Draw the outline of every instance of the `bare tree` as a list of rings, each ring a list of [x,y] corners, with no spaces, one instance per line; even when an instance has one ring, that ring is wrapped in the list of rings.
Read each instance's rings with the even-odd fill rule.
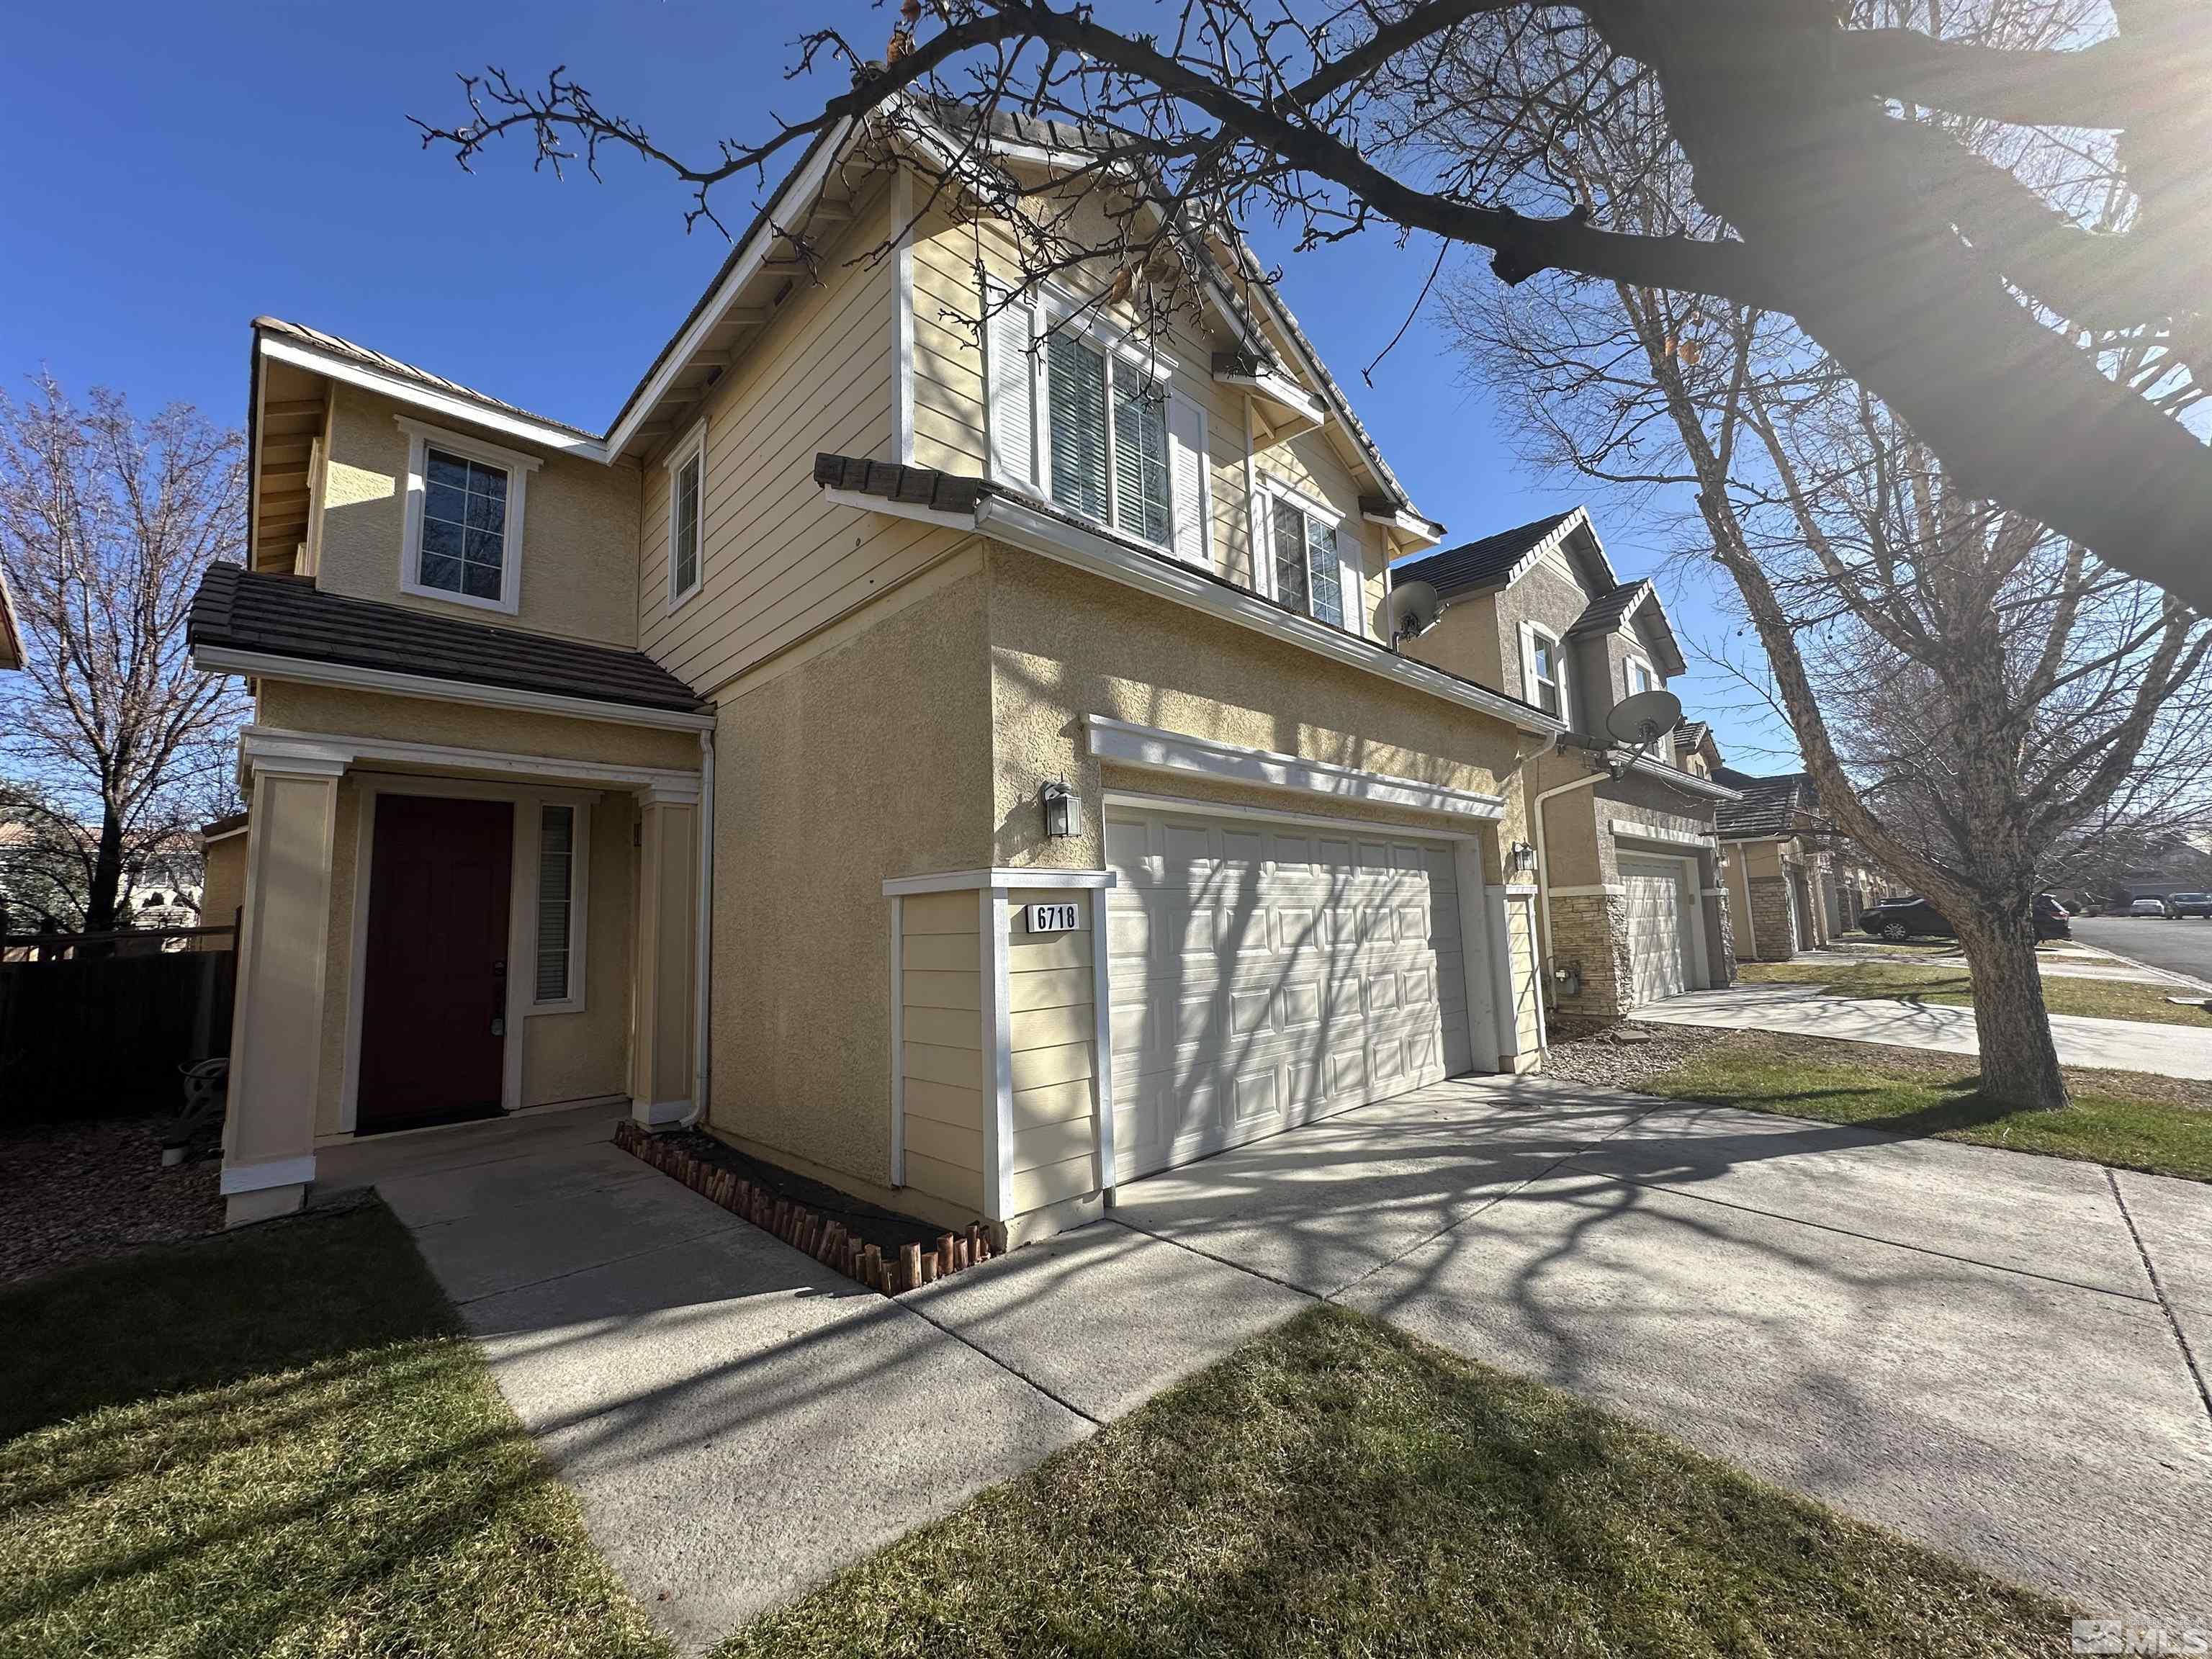
[[[1784,318],[1634,284],[1546,278],[1507,294],[1480,283],[1460,285],[1447,303],[1451,325],[1517,414],[1534,457],[1635,491],[1678,486],[1695,501],[1699,545],[1727,574],[1765,651],[1779,701],[1831,817],[1895,878],[1922,890],[1958,927],[1973,975],[1985,1091],[2013,1105],[2057,1105],[2067,1098],[2044,1007],[2029,911],[2033,894],[2062,873],[2057,856],[2095,830],[2118,834],[2202,810],[2212,752],[2200,734],[2212,707],[2212,629],[2179,601],[2103,565],[2082,546],[2025,515],[1978,501],[1924,444]],[[1654,121],[1617,123],[1611,143],[1553,152],[1553,176],[1573,198],[1660,232],[1704,212]],[[1984,15],[2000,33],[2060,26],[2048,6]],[[1559,71],[1551,45],[1535,42],[1516,68],[1532,84]]]
[[[18,863],[43,852],[52,865],[37,884],[57,902],[82,896],[78,922],[89,932],[114,927],[133,872],[223,799],[243,703],[233,681],[198,673],[190,662],[184,628],[192,594],[209,564],[240,556],[245,519],[244,447],[239,434],[216,428],[187,405],[173,405],[142,422],[118,393],[96,389],[80,407],[50,375],[39,375],[26,401],[0,397],[0,551],[28,649],[22,673],[0,679],[0,757],[20,781],[0,791],[0,823],[15,822]]]
[[[639,118],[607,110],[565,69],[527,86],[495,70],[463,78],[467,118],[422,131],[466,165],[503,134],[524,134],[543,167],[625,150],[672,172],[696,191],[692,217],[717,223],[716,191],[864,118],[895,125],[941,100],[1041,121],[1077,176],[1143,183],[1171,233],[1195,237],[1263,216],[1290,222],[1308,245],[1378,225],[1487,249],[1508,283],[1553,270],[1787,315],[1903,420],[1969,489],[2076,539],[2112,566],[2212,604],[2212,456],[2180,416],[2203,393],[2212,216],[2212,7],[2194,0],[2053,0],[2072,24],[2029,44],[1992,43],[1972,27],[1990,0],[1820,4],[1808,0],[1161,0],[1156,29],[1116,29],[1089,5],[1033,0],[906,0],[881,56],[826,27],[799,40],[797,66],[850,77],[817,112],[687,157],[661,146]],[[1654,112],[1704,211],[1700,224],[1667,234],[1556,202],[1549,159],[1602,135],[1637,104]],[[1535,87],[1480,72],[1511,61],[1531,40],[1549,43],[1571,72]],[[1480,127],[1479,142],[1427,147],[1431,125],[1448,116]],[[2002,125],[2014,142],[1997,149],[1960,142],[1957,123]],[[947,181],[983,173],[967,152],[946,161]],[[849,0],[856,23],[884,13]]]

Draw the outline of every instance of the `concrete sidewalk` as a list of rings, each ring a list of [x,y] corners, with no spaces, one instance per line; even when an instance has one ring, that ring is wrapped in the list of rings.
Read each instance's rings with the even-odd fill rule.
[[[1829,996],[1814,986],[1746,984],[1725,989],[1694,992],[1636,1010],[1638,1021],[1736,1030],[1750,1030],[1915,1048],[1973,1056],[1979,1051],[1972,1008],[1890,999],[1854,999]],[[2189,1079],[2212,1079],[2212,1029],[2051,1014],[2050,1023],[2060,1060],[2064,1065],[2142,1072]]]
[[[1365,1310],[1454,1350],[1586,1394],[1760,1474],[2105,1613],[2172,1623],[2212,1616],[2212,1416],[2184,1341],[2212,1363],[2212,1188],[2063,1162],[1522,1079],[1462,1079],[1122,1188],[1115,1217],[892,1302],[864,1291],[610,1146],[605,1111],[356,1145],[325,1158],[330,1178],[373,1181],[405,1220],[488,1352],[501,1389],[580,1498],[592,1535],[652,1615],[694,1650],[1080,1437],[1321,1297]]]

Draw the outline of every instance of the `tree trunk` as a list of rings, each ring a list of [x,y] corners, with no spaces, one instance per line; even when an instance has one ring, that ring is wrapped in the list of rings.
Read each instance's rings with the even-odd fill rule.
[[[2069,1103],[2045,1005],[2032,919],[2027,906],[2006,904],[1996,911],[1956,921],[1973,980],[1975,1018],[1980,1054],[1983,1095],[2006,1106],[2024,1109],[2059,1109]]]
[[[87,904],[84,931],[91,933],[113,929],[122,877],[122,835],[120,820],[112,805],[104,811]]]

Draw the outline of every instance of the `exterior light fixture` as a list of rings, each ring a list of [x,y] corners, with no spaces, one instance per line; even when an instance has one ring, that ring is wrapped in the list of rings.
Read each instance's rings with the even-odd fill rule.
[[[1050,839],[1078,837],[1083,833],[1083,818],[1080,798],[1062,779],[1043,782],[1040,787],[1039,797],[1044,819],[1045,833]]]
[[[1509,866],[1510,872],[1520,877],[1534,874],[1536,864],[1536,850],[1531,843],[1516,842],[1511,844],[1509,852]]]

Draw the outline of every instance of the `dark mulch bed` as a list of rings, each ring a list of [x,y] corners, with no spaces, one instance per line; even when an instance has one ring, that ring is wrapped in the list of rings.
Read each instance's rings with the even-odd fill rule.
[[[161,1164],[160,1134],[174,1120],[169,1113],[145,1116],[15,1126],[0,1132],[0,1282],[24,1280],[70,1264],[124,1254],[148,1245],[191,1238],[221,1230],[224,1209],[218,1192],[219,1164],[215,1158],[166,1170]]]
[[[686,1129],[665,1137],[698,1159],[733,1172],[777,1195],[840,1223],[865,1244],[876,1244],[886,1257],[896,1260],[902,1247],[913,1243],[929,1249],[949,1229],[875,1206],[830,1186],[743,1153],[702,1131]]]

